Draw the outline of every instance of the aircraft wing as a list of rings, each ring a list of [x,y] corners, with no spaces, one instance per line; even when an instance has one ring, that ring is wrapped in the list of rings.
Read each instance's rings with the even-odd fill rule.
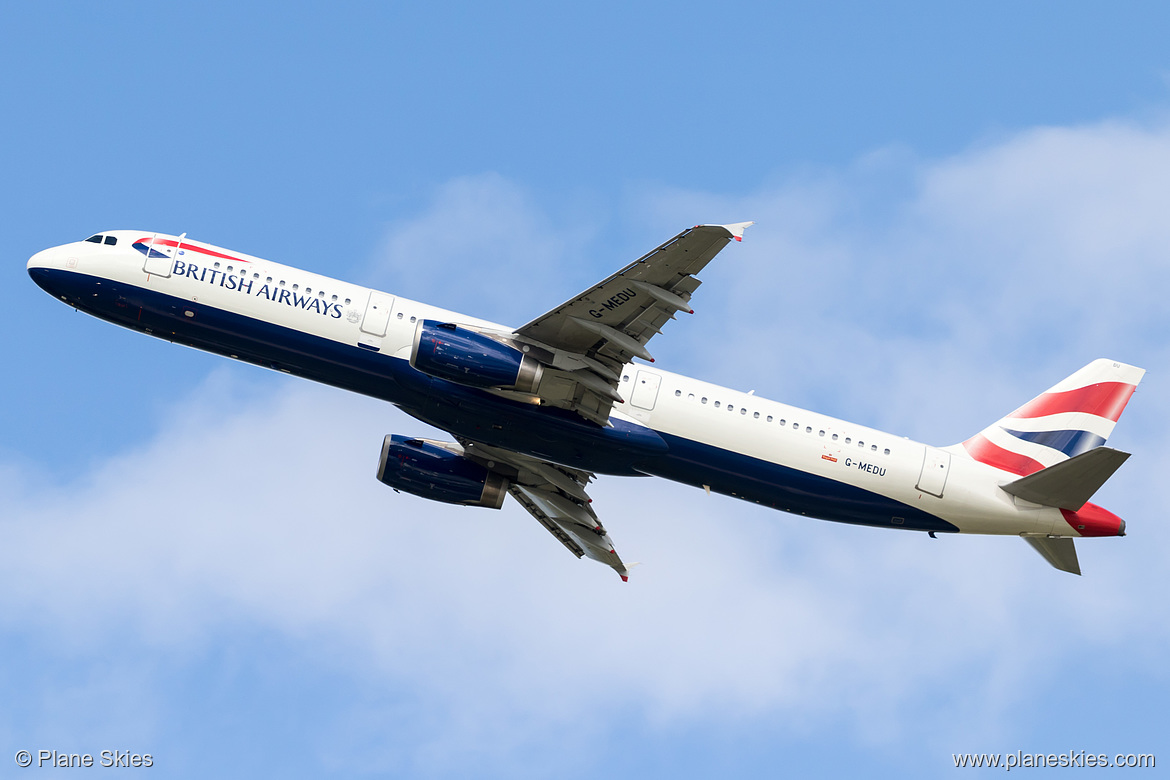
[[[645,344],[679,311],[692,312],[689,301],[700,282],[695,276],[732,240],[739,240],[752,221],[728,225],[700,225],[684,231],[586,291],[516,330],[514,339],[537,351],[533,356],[554,369],[545,376],[538,393],[542,403],[572,410],[601,425],[606,424],[612,403],[624,401],[617,392],[620,369],[634,357],[654,362]]]
[[[593,509],[585,487],[593,477],[592,473],[568,468],[500,448],[481,444],[460,438],[466,456],[510,478],[509,493],[542,525],[578,558],[586,556],[612,567],[625,582],[630,571],[616,552],[612,541]]]

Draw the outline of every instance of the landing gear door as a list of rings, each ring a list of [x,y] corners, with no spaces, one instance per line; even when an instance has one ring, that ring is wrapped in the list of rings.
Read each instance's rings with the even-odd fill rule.
[[[925,450],[922,470],[916,487],[923,492],[942,498],[949,471],[951,456],[948,452],[927,446]]]
[[[637,372],[633,391],[630,401],[633,406],[648,411],[654,409],[660,385],[661,377],[656,373],[642,370]]]

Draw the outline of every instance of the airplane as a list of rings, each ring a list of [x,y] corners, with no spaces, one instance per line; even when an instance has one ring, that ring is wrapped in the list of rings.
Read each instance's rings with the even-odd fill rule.
[[[32,280],[49,294],[88,314],[153,336],[387,401],[419,420],[451,434],[453,442],[394,434],[384,436],[376,476],[391,488],[445,503],[500,509],[509,494],[574,555],[606,563],[626,581],[629,573],[586,490],[596,475],[655,476],[802,516],[844,523],[926,532],[1020,536],[1058,570],[1080,574],[1074,538],[1126,535],[1123,519],[1088,500],[1130,455],[1104,445],[1145,371],[1113,360],[1097,359],[962,443],[937,447],[660,369],[646,346],[679,313],[690,314],[699,274],[732,240],[740,241],[751,222],[690,227],[596,285],[516,329],[190,239],[185,235],[115,230],[39,252],[26,264]]]

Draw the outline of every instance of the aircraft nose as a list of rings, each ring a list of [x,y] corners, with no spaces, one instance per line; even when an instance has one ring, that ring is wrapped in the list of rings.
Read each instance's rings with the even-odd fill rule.
[[[66,263],[62,260],[59,248],[53,248],[44,250],[35,254],[28,260],[27,267],[28,274],[34,282],[46,292],[55,297],[60,297],[53,282],[55,276],[59,275],[59,270],[65,267]]]
[[[1119,525],[1118,536],[1126,536],[1126,524],[1124,519],[1120,519]]]
[[[45,268],[49,263],[49,256],[53,250],[43,250],[33,255],[27,262],[27,268],[31,276],[34,269]]]

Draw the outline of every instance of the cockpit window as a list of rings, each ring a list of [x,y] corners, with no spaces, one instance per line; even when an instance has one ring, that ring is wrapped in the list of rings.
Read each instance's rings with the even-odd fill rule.
[[[102,243],[103,237],[104,236],[100,235],[94,235],[84,240],[87,242],[98,243],[98,244]]]
[[[104,240],[104,244],[112,246],[117,244],[117,238],[114,236],[105,236]]]

